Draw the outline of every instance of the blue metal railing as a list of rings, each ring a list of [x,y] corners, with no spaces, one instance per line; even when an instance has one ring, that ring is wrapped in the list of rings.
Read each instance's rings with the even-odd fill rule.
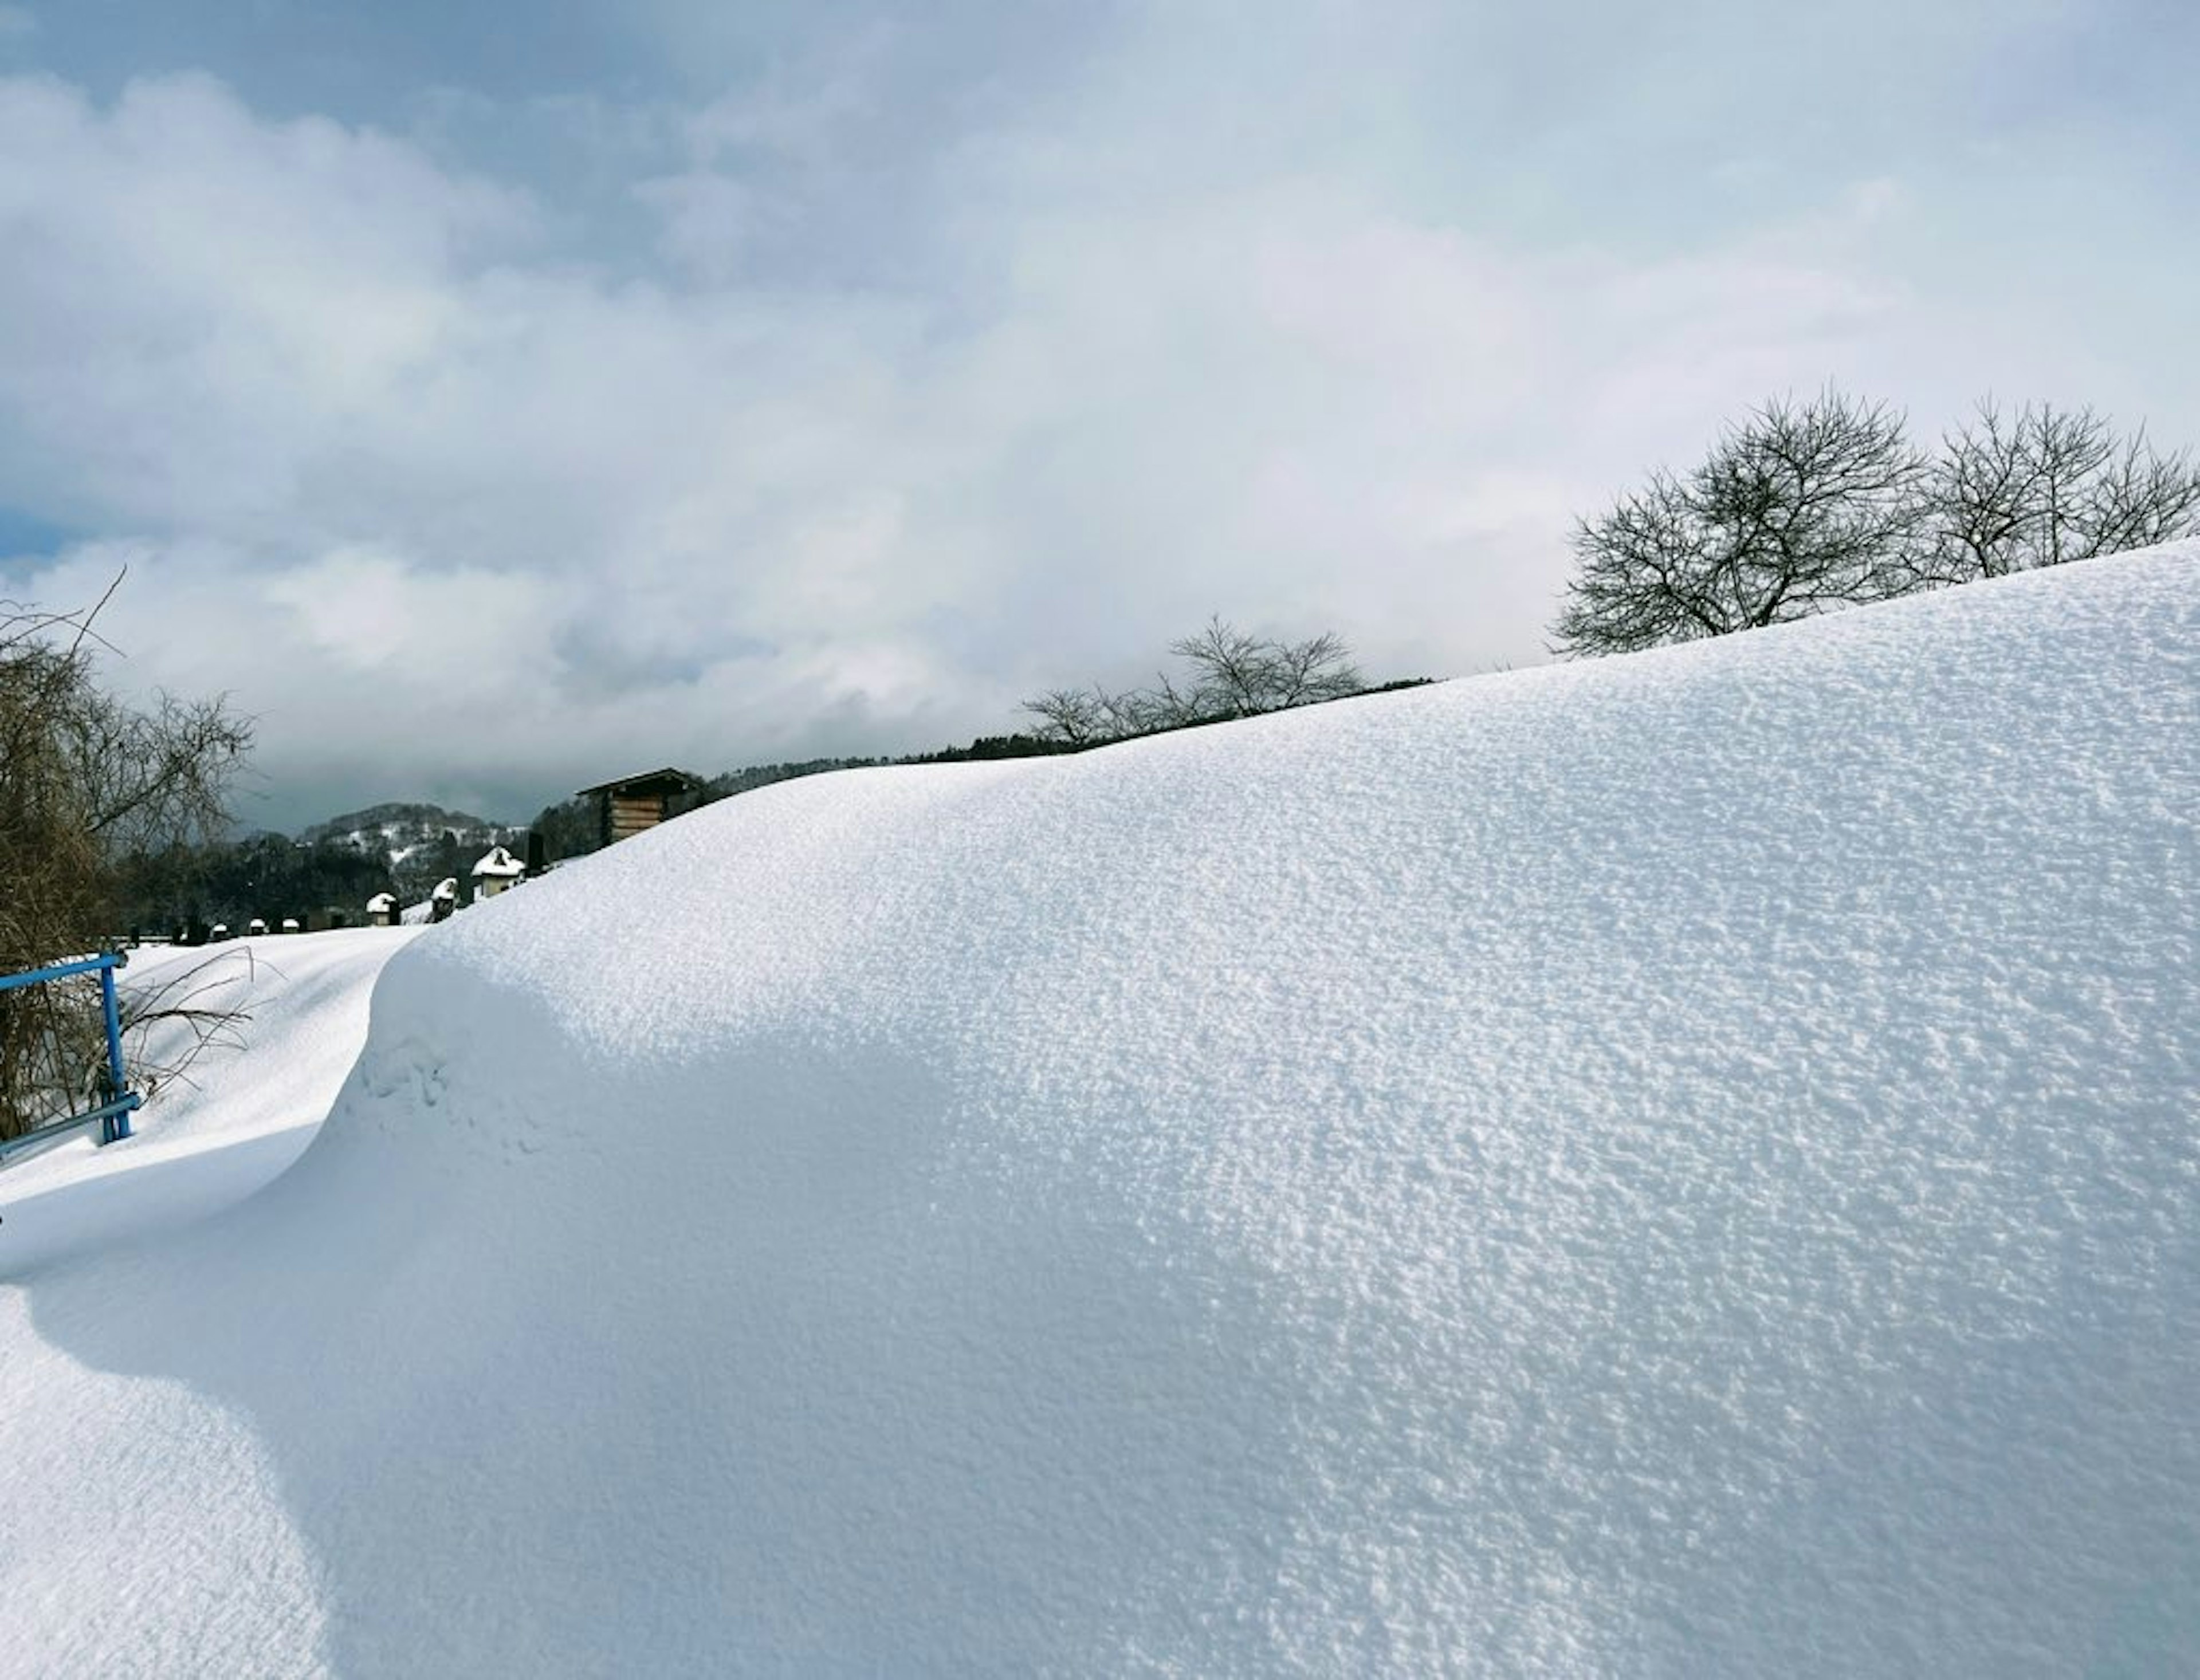
[[[143,1097],[126,1088],[114,971],[127,964],[126,953],[114,950],[92,958],[0,977],[0,992],[44,983],[97,971],[100,973],[108,1061],[107,1101],[86,1111],[70,1115],[15,1138],[0,1141],[0,1168],[19,1162],[96,1123],[99,1129],[99,1143],[103,1146],[131,1135],[130,1114],[142,1105]]]

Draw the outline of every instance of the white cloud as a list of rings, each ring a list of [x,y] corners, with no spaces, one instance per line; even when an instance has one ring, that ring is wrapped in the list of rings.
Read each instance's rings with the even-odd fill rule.
[[[658,249],[676,270],[708,283],[726,283],[739,277],[758,219],[769,213],[752,187],[736,178],[704,169],[646,179],[635,187],[636,196],[661,217]]]
[[[1971,396],[2039,311],[2005,297],[1995,324],[1914,283],[1899,254],[1931,217],[1905,182],[1864,177],[1756,225],[1648,248],[1618,238],[1526,242],[1402,185],[1411,135],[1359,157],[1325,150],[1319,112],[1260,125],[1299,62],[1284,37],[1259,46],[1226,88],[1179,75],[1154,44],[1133,38],[1059,107],[967,128],[892,178],[924,240],[882,246],[861,278],[803,283],[750,261],[758,229],[780,239],[847,187],[840,126],[864,119],[875,66],[837,67],[696,111],[684,169],[636,173],[641,260],[581,263],[547,235],[565,205],[462,172],[407,140],[323,121],[268,122],[204,77],[138,82],[106,107],[51,80],[0,80],[0,502],[102,537],[31,580],[49,601],[82,599],[126,537],[138,559],[118,613],[138,681],[230,690],[264,719],[262,756],[285,815],[347,773],[359,798],[465,786],[506,812],[629,764],[682,761],[708,770],[793,753],[914,749],[1012,725],[1017,696],[1061,680],[1142,677],[1167,640],[1215,610],[1279,632],[1344,629],[1373,672],[1454,673],[1539,655],[1571,517],[1657,460],[1688,457],[1721,417],[1771,392],[1828,378],[1933,405]],[[1344,93],[1399,73],[1394,43],[1358,63],[1354,29],[1319,33]]]
[[[0,229],[10,254],[0,292],[0,496],[33,487],[64,513],[122,524],[223,531],[295,513],[293,475],[363,418],[388,411],[413,383],[431,380],[447,334],[458,324],[450,280],[476,248],[504,248],[525,234],[527,206],[509,192],[440,172],[405,145],[318,120],[276,126],[256,122],[221,88],[198,78],[132,85],[110,111],[94,111],[82,96],[48,80],[0,81]]]

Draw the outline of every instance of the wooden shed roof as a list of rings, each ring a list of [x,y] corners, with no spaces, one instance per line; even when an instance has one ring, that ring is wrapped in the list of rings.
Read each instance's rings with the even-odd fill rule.
[[[618,779],[578,790],[576,796],[583,797],[600,793],[645,793],[658,791],[689,791],[702,785],[705,779],[674,767],[668,767],[650,772]]]

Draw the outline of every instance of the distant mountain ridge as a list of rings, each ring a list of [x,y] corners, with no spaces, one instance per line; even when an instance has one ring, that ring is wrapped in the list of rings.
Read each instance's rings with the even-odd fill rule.
[[[337,816],[300,831],[295,839],[301,847],[335,845],[385,863],[399,895],[408,901],[424,897],[440,878],[464,877],[475,861],[494,845],[524,847],[525,829],[424,802],[393,802]]]
[[[378,835],[390,840],[418,840],[436,837],[447,830],[455,832],[463,842],[471,834],[503,836],[518,831],[518,825],[500,824],[481,817],[425,802],[390,802],[334,817],[300,830],[295,837],[303,845],[328,841],[348,842],[369,850],[368,838]]]

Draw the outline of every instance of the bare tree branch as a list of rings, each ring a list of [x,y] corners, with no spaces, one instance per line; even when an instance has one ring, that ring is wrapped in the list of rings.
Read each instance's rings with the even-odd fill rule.
[[[2187,452],[2161,455],[2149,445],[2144,427],[2121,441],[2107,421],[2088,408],[2069,411],[2029,405],[2010,417],[1989,400],[1980,405],[1974,419],[1948,435],[1929,489],[1931,540],[1916,571],[1921,586],[1957,583],[2116,552],[2200,533],[2200,470]]]
[[[100,686],[93,664],[96,652],[112,650],[94,626],[120,578],[88,612],[47,613],[21,603],[0,604],[0,969],[18,971],[99,947],[114,933],[120,884],[135,858],[219,831],[227,790],[251,739],[251,726],[219,700],[188,703],[163,694],[149,710],[133,709]],[[95,1059],[97,1012],[85,988],[52,984],[0,994],[0,1137],[38,1122],[41,1106],[74,1099],[87,1057]]]
[[[1683,478],[1663,471],[1573,534],[1577,566],[1553,631],[1557,650],[1575,655],[1619,652],[1742,630],[1928,588],[2104,554],[2200,533],[2200,470],[2187,454],[2159,455],[2140,430],[2125,442],[2093,411],[2029,405],[2010,415],[1987,400],[1931,461],[1908,445],[1899,413],[1828,390],[1805,404],[1775,400],[1723,432],[1703,463]]]
[[[1267,639],[1241,631],[1217,616],[1197,633],[1171,644],[1169,650],[1191,668],[1181,679],[1164,670],[1149,688],[1112,693],[1097,685],[1083,690],[1053,690],[1023,703],[1022,709],[1040,719],[1043,735],[1077,746],[1090,745],[1162,729],[1246,716],[1363,692],[1365,683],[1342,637],[1329,632],[1296,643]]]

